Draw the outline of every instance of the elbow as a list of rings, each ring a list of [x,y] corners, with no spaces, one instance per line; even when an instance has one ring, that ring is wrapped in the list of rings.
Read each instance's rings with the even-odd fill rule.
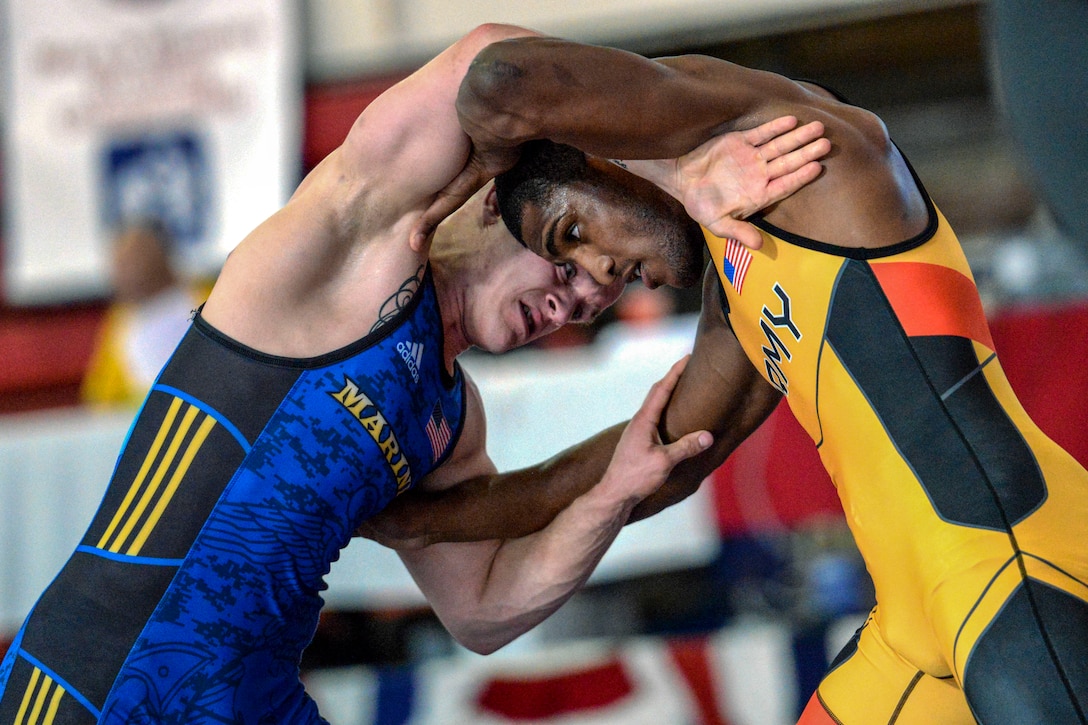
[[[522,632],[509,629],[503,623],[475,620],[459,622],[445,622],[446,629],[458,644],[476,654],[483,655],[490,655],[516,639]]]
[[[486,656],[494,653],[503,646],[509,642],[505,641],[497,641],[487,638],[459,637],[454,634],[454,639],[462,646],[472,652],[479,655]]]
[[[535,627],[555,610],[560,603],[553,601],[546,605],[522,601],[513,593],[506,593],[501,602],[480,602],[475,606],[467,607],[456,612],[436,612],[449,633],[462,646],[477,654],[487,655],[495,652]]]
[[[500,139],[515,145],[531,138],[534,125],[529,115],[533,107],[525,98],[530,85],[527,81],[529,71],[520,59],[518,36],[510,37],[499,37],[480,51],[469,67],[460,85],[456,105],[463,124],[472,135],[484,134],[491,139]]]

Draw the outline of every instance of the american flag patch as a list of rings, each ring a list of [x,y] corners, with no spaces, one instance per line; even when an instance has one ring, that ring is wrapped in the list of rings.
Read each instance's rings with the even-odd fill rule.
[[[752,260],[752,256],[750,250],[735,239],[730,238],[726,240],[722,264],[722,269],[725,276],[738,293],[742,292],[745,277]]]
[[[450,428],[443,414],[441,402],[437,401],[431,415],[426,424],[425,429],[432,449],[433,461],[437,462],[450,442],[452,435]]]

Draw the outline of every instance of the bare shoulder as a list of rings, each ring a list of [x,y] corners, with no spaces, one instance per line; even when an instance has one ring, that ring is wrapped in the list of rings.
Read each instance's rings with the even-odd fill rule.
[[[463,167],[471,149],[470,140],[462,129],[457,115],[456,101],[462,79],[479,52],[488,45],[508,38],[531,34],[527,30],[508,25],[487,24],[477,27],[416,71],[379,96],[359,116],[338,152],[344,178],[362,185],[377,185],[390,211],[399,214],[427,205],[438,191],[444,188]]]
[[[833,151],[822,161],[824,172],[820,178],[765,214],[769,222],[796,234],[830,244],[849,247],[881,247],[899,243],[920,233],[928,223],[928,210],[920,189],[905,159],[892,141],[886,124],[875,113],[844,101],[814,84],[787,81],[789,89],[766,109],[771,116],[789,113],[806,122],[816,120],[823,123]]]

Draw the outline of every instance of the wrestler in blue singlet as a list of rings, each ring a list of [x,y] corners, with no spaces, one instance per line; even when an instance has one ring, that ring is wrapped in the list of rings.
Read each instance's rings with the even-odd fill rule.
[[[126,441],[104,499],[80,545],[32,611],[0,667],[0,723],[304,723],[323,722],[299,681],[299,658],[316,629],[325,575],[360,523],[440,464],[456,442],[464,416],[463,378],[458,367],[451,376],[444,367],[442,329],[432,277],[428,271],[421,288],[394,320],[350,346],[312,359],[289,359],[255,352],[215,331],[198,315],[145,402]]]

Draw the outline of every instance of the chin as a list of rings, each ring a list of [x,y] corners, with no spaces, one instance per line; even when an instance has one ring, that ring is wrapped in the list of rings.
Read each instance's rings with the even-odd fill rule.
[[[675,282],[669,286],[680,288],[686,288],[693,287],[701,281],[702,277],[702,270],[700,265],[693,265],[677,271]]]
[[[509,332],[504,335],[496,335],[485,342],[477,344],[476,347],[480,350],[487,353],[497,355],[505,353],[527,344],[528,341],[521,341],[513,332]]]
[[[678,243],[674,249],[675,255],[673,259],[668,260],[668,264],[675,276],[675,287],[692,287],[701,281],[704,262],[704,239],[700,226],[696,225],[687,228],[684,242]]]

